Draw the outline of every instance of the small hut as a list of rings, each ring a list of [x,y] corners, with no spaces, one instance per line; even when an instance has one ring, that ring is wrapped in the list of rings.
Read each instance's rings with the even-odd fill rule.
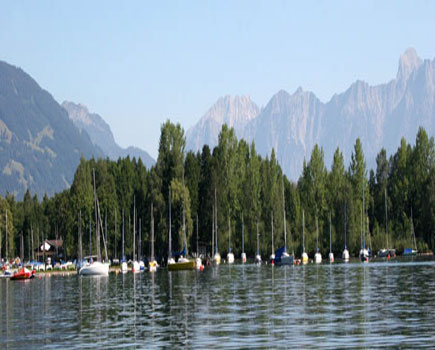
[[[37,259],[39,260],[39,257],[50,257],[53,259],[58,260],[62,258],[63,258],[64,254],[63,244],[63,240],[59,239],[55,240],[44,240],[35,250]]]

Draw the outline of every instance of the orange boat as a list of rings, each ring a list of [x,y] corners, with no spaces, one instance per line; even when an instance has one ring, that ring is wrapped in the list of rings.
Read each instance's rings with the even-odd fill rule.
[[[27,269],[28,268],[23,267],[18,271],[13,274],[10,278],[12,280],[22,280],[34,278],[35,272],[33,269],[32,271]]]

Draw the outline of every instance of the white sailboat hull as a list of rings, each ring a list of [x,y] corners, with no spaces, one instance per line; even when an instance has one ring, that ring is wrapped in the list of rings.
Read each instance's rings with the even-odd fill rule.
[[[347,249],[345,249],[342,254],[342,259],[346,262],[348,262],[350,257],[349,252]]]
[[[255,258],[255,263],[257,264],[261,264],[262,260],[261,257],[261,255],[257,254]]]
[[[121,267],[121,272],[123,273],[127,273],[128,269],[128,266],[126,262],[122,262]]]
[[[229,264],[235,263],[234,262],[234,254],[232,253],[228,253],[227,256],[227,260]]]
[[[140,271],[140,264],[136,261],[135,260],[132,264],[132,272],[135,273],[139,273]]]
[[[329,254],[329,262],[332,263],[334,262],[334,255],[331,251]]]
[[[107,263],[102,263],[97,261],[97,262],[90,263],[86,263],[79,271],[79,275],[88,276],[108,276],[109,272],[109,264]]]
[[[246,263],[247,260],[246,253],[242,253],[241,255],[242,263]]]
[[[219,253],[216,253],[213,258],[213,262],[215,265],[219,265],[221,261],[221,257]]]
[[[318,264],[322,263],[322,257],[321,252],[320,254],[319,252],[315,254],[314,259],[315,263]]]
[[[302,255],[302,262],[303,264],[307,264],[308,262],[308,257],[307,253],[304,252]]]
[[[362,262],[368,262],[369,258],[369,254],[367,249],[361,249],[360,252],[360,258]]]
[[[274,257],[274,261],[273,259],[274,264],[278,266],[289,265],[293,265],[294,263],[294,256],[292,255],[290,255],[286,252],[285,251],[277,261],[274,254],[272,254]]]

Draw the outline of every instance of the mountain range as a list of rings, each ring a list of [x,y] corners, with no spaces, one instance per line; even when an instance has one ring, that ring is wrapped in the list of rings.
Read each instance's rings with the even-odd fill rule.
[[[37,193],[40,199],[44,194],[51,195],[68,187],[72,182],[75,171],[82,154],[85,158],[100,157],[104,155],[101,149],[93,145],[87,133],[79,130],[68,117],[68,113],[59,105],[49,93],[41,88],[29,75],[19,68],[0,61],[0,194],[11,193],[21,199],[26,189],[30,190],[32,194]]]
[[[154,160],[144,151],[135,147],[124,149],[116,144],[110,127],[99,115],[90,113],[85,106],[65,101],[62,106],[54,99],[50,93],[41,88],[33,78],[21,69],[0,60],[0,194],[4,195],[8,192],[21,199],[28,188],[32,194],[36,194],[41,198],[46,194],[50,196],[67,188],[71,185],[75,171],[82,155],[87,159],[94,157],[107,157],[114,159],[127,156],[141,158],[146,167],[154,165]]]
[[[383,146],[390,154],[396,151],[402,137],[413,143],[419,126],[423,126],[430,136],[435,134],[435,60],[420,59],[413,48],[405,51],[399,60],[399,66],[396,77],[387,83],[373,86],[361,81],[356,81],[344,92],[333,96],[328,102],[324,103],[317,98],[314,93],[299,88],[292,94],[282,90],[277,92],[262,110],[248,97],[235,97],[227,96],[218,100],[194,126],[187,131],[187,148],[193,150],[200,150],[205,143],[212,147],[216,145],[222,124],[226,123],[235,128],[236,135],[243,138],[249,142],[254,141],[258,152],[265,157],[274,148],[278,159],[287,175],[294,180],[300,176],[304,159],[308,160],[315,144],[320,145],[324,151],[326,166],[331,164],[335,149],[339,146],[348,164],[357,136],[361,139],[368,167],[374,169],[376,155]]]
[[[152,167],[155,163],[154,159],[145,151],[139,148],[131,146],[125,149],[120,147],[115,141],[113,134],[110,127],[101,116],[95,113],[90,113],[87,107],[81,104],[77,104],[67,101],[63,101],[62,106],[68,113],[70,119],[72,120],[76,127],[88,133],[92,142],[102,150],[106,156],[113,160],[117,160],[119,157],[123,158],[129,156],[132,158],[141,159],[145,166],[148,168]]]

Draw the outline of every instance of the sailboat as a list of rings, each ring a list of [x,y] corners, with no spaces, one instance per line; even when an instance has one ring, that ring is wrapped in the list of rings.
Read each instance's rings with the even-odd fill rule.
[[[244,250],[244,223],[243,212],[242,214],[242,248],[241,259],[243,264],[246,263],[247,259],[246,254]]]
[[[347,204],[345,201],[345,209],[344,207],[345,213],[344,230],[345,247],[343,252],[342,255],[342,260],[343,258],[344,262],[348,262],[349,260],[349,252],[347,248],[347,236],[346,238],[347,231],[346,233],[347,226],[346,228],[347,222]]]
[[[128,267],[125,256],[125,230],[124,215],[124,211],[123,209],[122,216],[122,252],[121,267],[121,271],[122,273],[126,273],[128,271]]]
[[[287,244],[286,236],[287,238],[286,225],[286,217],[285,204],[284,183],[284,176],[282,176],[282,189],[283,211],[283,222],[284,246],[279,249],[275,252],[274,263],[276,265],[293,265],[294,263],[294,255],[289,255],[287,252]]]
[[[332,238],[331,217],[331,213],[330,211],[329,220],[329,226],[330,242],[330,247],[329,258],[329,262],[332,263],[334,262],[334,255],[332,251]]]
[[[191,270],[196,268],[196,264],[195,260],[189,260],[181,254],[176,263],[173,259],[168,260],[168,271],[185,270]],[[187,244],[185,224],[185,220],[184,199],[184,172],[183,175],[183,227],[184,245],[184,249],[183,253],[187,256],[188,252],[187,251]],[[171,198],[169,199],[169,230],[171,236]],[[169,256],[172,256],[172,252],[170,252]]]
[[[139,263],[136,259],[136,216],[135,199],[135,195],[134,198],[134,203],[133,222],[133,249],[132,268],[132,272],[135,273],[139,273],[140,271],[140,267]]]
[[[255,258],[255,263],[259,265],[262,261],[259,248],[259,233],[258,218],[257,221],[257,252]]]
[[[368,262],[369,260],[369,254],[367,248],[366,250],[365,241],[365,223],[364,219],[365,215],[365,188],[363,183],[363,206],[361,210],[361,218],[362,232],[361,247],[360,254],[360,258],[362,262]]]
[[[78,244],[77,261],[76,265],[77,271],[78,274],[83,264],[82,243],[82,238],[81,215],[81,209],[79,212],[79,216],[78,221],[79,219],[78,230]]]
[[[306,252],[305,252],[304,235],[304,211],[302,212],[303,216],[302,220],[303,222],[303,245],[302,262],[303,264],[307,264],[308,262],[308,256]]]
[[[227,260],[229,264],[235,263],[234,262],[234,255],[231,251],[231,225],[230,212],[228,218],[229,237],[229,251],[227,255]]]
[[[316,252],[314,256],[314,260],[316,264],[318,264],[322,263],[322,256],[319,250],[318,235],[319,237],[318,224],[318,219],[316,215],[316,227],[317,237],[317,241],[316,246],[317,244]]]
[[[274,234],[273,228],[274,230],[273,223],[273,210],[271,213],[271,236],[272,252],[270,256],[269,261],[273,264],[275,263],[275,259],[274,244]]]
[[[198,270],[203,270],[204,266],[202,263],[202,260],[200,256],[199,249],[199,221],[198,216],[197,214],[196,223],[196,257],[195,262],[197,271]]]
[[[395,256],[395,249],[389,249],[388,246],[389,246],[388,239],[388,217],[387,204],[387,200],[386,195],[387,197],[386,188],[384,193],[385,203],[385,220],[386,244],[386,248],[382,249],[379,250],[377,256],[380,257],[387,257],[388,259],[392,256]]]
[[[101,261],[100,240],[100,224],[101,226],[100,213],[98,199],[96,194],[95,179],[95,170],[93,170],[94,195],[95,210],[96,226],[96,232],[97,254],[97,261],[92,261],[85,264],[81,267],[79,271],[79,275],[107,276],[109,272],[109,263],[103,262]],[[105,249],[105,256],[107,260],[107,248],[104,236],[103,234],[103,241]],[[101,227],[101,231],[103,231],[102,226]]]
[[[157,269],[158,265],[154,255],[154,226],[153,207],[153,203],[151,203],[151,255],[149,263],[149,272],[155,272]]]
[[[214,215],[214,222],[215,228],[214,226],[215,240],[215,252],[213,258],[213,262],[215,265],[219,265],[221,261],[221,257],[218,251],[218,233],[217,214],[217,202],[216,187],[215,190],[215,196]]]
[[[416,241],[414,227],[413,222],[412,207],[411,209],[411,240],[413,244],[414,247],[412,248],[405,248],[404,251],[403,255],[406,256],[416,256],[418,252],[416,244]]]

